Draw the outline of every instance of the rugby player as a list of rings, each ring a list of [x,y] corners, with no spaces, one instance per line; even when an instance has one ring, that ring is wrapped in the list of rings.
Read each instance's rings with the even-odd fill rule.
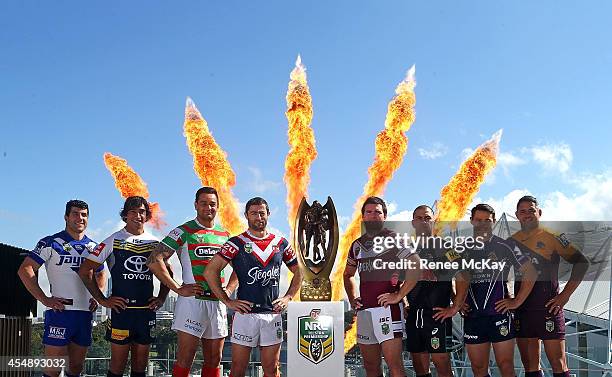
[[[123,375],[129,356],[131,356],[131,377],[144,377],[148,362],[150,345],[154,340],[153,333],[156,321],[155,311],[163,304],[169,291],[166,286],[160,285],[158,296],[154,297],[153,275],[146,265],[147,258],[159,242],[157,238],[144,232],[144,224],[151,219],[152,214],[149,204],[146,199],[140,196],[133,196],[126,199],[120,215],[125,224],[124,228],[114,233],[100,243],[81,265],[79,273],[86,287],[100,305],[112,309],[111,318],[107,326],[106,338],[111,344],[111,356],[107,377],[119,377]],[[92,271],[106,263],[109,269],[112,281],[111,297],[106,297],[90,277]]]
[[[96,248],[96,243],[84,235],[88,223],[89,211],[87,203],[80,200],[70,200],[65,206],[65,230],[40,240],[34,250],[29,253],[18,270],[18,274],[24,285],[35,298],[48,308],[44,314],[44,330],[43,341],[46,357],[68,357],[68,366],[65,376],[79,376],[82,370],[87,350],[92,341],[92,312],[97,308],[97,304],[82,283],[77,273],[82,261]],[[44,263],[51,290],[51,297],[46,296],[39,285],[36,273]],[[99,268],[91,277],[102,290],[105,283],[103,268]],[[51,377],[59,376],[59,371],[46,369],[44,376]]]
[[[161,242],[151,255],[147,263],[158,279],[179,295],[176,304],[172,329],[177,332],[178,352],[172,373],[176,377],[187,377],[190,372],[197,349],[201,343],[204,361],[201,373],[202,377],[221,377],[220,365],[224,339],[227,335],[227,314],[225,306],[210,289],[203,275],[209,262],[229,237],[229,233],[219,224],[215,220],[219,204],[217,191],[211,187],[201,187],[195,194],[194,207],[196,211],[196,217],[171,231]],[[179,285],[172,277],[172,271],[168,260],[176,251],[182,268],[183,285]],[[230,279],[227,289],[232,292],[236,284]]]
[[[231,309],[235,311],[231,330],[232,352],[231,377],[244,377],[250,358],[252,347],[260,346],[261,363],[265,377],[276,377],[280,375],[278,368],[281,344],[284,339],[281,312],[286,309],[289,302],[300,289],[301,277],[295,252],[286,239],[268,232],[266,228],[270,211],[267,203],[263,198],[255,197],[246,202],[245,215],[248,222],[248,230],[229,239],[223,246],[222,250],[213,257],[204,274],[213,292]],[[239,281],[237,299],[230,299],[227,294],[221,287],[219,273],[229,262],[232,266]],[[279,297],[279,291],[281,268],[283,261],[294,275],[285,296]]]
[[[489,262],[505,263],[503,267],[497,266],[499,268],[481,266],[467,269],[470,279],[464,325],[464,341],[474,376],[478,377],[489,376],[489,357],[491,345],[494,351],[496,363],[502,377],[512,377],[516,375],[514,365],[515,330],[513,320],[513,310],[517,308],[525,301],[535,282],[536,272],[529,259],[521,253],[517,247],[491,233],[496,220],[494,208],[487,204],[479,204],[472,208],[470,219],[473,229],[473,236],[476,241],[484,243],[481,247],[476,246],[464,251],[463,260],[480,263]],[[509,270],[513,267],[517,275],[523,276],[523,282],[515,297],[511,297],[507,286]]]
[[[536,198],[532,196],[523,196],[517,203],[516,215],[521,225],[521,230],[513,235],[512,239],[517,242],[522,251],[531,259],[538,273],[538,278],[530,294],[517,311],[517,324],[518,330],[517,343],[527,377],[540,377],[544,374],[540,368],[540,341],[543,341],[546,355],[551,365],[554,377],[569,377],[565,351],[565,321],[563,308],[584,277],[589,265],[587,258],[562,235],[555,235],[540,227],[539,220],[542,214]],[[560,293],[559,291],[558,270],[561,257],[573,266],[570,278]]]
[[[408,295],[409,307],[406,320],[407,350],[411,353],[415,372],[418,377],[431,377],[430,367],[430,359],[434,363],[438,376],[443,377],[452,376],[451,362],[448,348],[452,345],[452,317],[459,312],[465,301],[467,294],[468,283],[464,275],[457,270],[422,270],[421,279]],[[432,240],[434,221],[434,214],[432,208],[426,205],[419,205],[413,212],[412,226],[415,230],[415,236],[420,236],[423,242],[419,244],[418,254],[420,258],[429,261],[439,262],[456,261],[461,256],[453,250],[444,250],[441,246],[431,245],[427,240]],[[455,277],[457,294],[453,293],[452,277]]]
[[[415,261],[415,268],[412,272],[413,276],[400,283],[397,271],[378,270],[373,267],[377,258],[386,261],[398,261],[403,251],[395,247],[378,252],[374,251],[374,238],[379,237],[394,237],[395,233],[384,228],[384,222],[387,216],[387,208],[383,199],[376,197],[368,197],[362,205],[361,212],[366,232],[351,244],[343,277],[346,294],[353,309],[357,311],[357,341],[362,355],[367,376],[372,377],[382,376],[381,359],[382,354],[393,377],[402,377],[406,375],[402,357],[402,340],[405,336],[403,309],[399,303],[417,283],[419,261],[415,253],[404,257]],[[355,274],[358,270],[360,279],[359,296],[356,290]]]

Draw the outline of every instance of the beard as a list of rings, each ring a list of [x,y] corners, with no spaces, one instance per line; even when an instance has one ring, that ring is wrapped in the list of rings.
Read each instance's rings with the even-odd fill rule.
[[[376,234],[380,232],[384,227],[384,221],[365,221],[364,224],[365,229],[368,234]]]
[[[267,225],[267,221],[258,220],[256,221],[250,221],[249,219],[248,224],[249,228],[255,231],[263,231],[265,230]]]

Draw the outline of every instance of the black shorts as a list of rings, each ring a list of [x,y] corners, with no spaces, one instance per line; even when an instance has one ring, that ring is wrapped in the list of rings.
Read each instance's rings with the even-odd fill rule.
[[[515,319],[515,324],[517,331],[517,337],[522,338],[537,338],[542,340],[565,339],[565,335],[566,331],[565,326],[565,319],[562,311],[556,315],[549,313],[548,310],[536,310],[532,311],[517,311]]]
[[[132,343],[132,342],[145,345],[153,343],[155,339],[153,334],[156,324],[156,318],[155,311],[148,309],[128,309],[118,312],[113,312],[107,326],[106,339],[111,343],[123,345]]]
[[[409,309],[406,321],[406,351],[414,353],[428,352],[431,353],[447,353],[452,345],[452,319],[447,319],[442,322],[432,319],[434,312],[430,309]]]
[[[514,316],[510,312],[503,314],[486,316],[472,317],[465,318],[464,323],[464,344],[495,343],[502,342],[508,340],[514,339],[516,335],[514,323]]]

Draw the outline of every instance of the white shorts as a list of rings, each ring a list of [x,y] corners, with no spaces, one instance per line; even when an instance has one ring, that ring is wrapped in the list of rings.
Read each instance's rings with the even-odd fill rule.
[[[173,330],[180,331],[190,334],[199,338],[214,339],[225,338],[228,334],[228,327],[226,305],[219,301],[197,299],[194,297],[187,297],[179,296],[176,302],[172,327]]]
[[[392,311],[390,307],[380,307],[364,309],[357,312],[357,343],[366,345],[373,344],[379,344],[383,342],[400,336],[405,339],[406,337],[403,312],[403,305],[396,304]]]
[[[231,330],[231,342],[237,344],[251,347],[262,346],[270,346],[282,343],[284,339],[282,323],[282,317],[280,313],[252,313],[242,314],[235,312]]]

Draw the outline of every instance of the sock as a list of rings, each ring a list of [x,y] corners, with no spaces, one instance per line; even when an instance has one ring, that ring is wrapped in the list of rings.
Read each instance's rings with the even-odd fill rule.
[[[525,371],[525,377],[544,377],[543,371],[542,370],[539,370],[535,371]]]
[[[130,376],[131,377],[146,377],[146,373],[144,372],[139,372],[131,371]]]
[[[189,376],[190,368],[187,368],[181,367],[177,364],[179,363],[175,363],[173,367],[172,376],[175,377],[187,377]]]
[[[211,367],[207,367],[203,366],[202,368],[202,372],[201,376],[204,377],[221,377],[221,372],[220,368],[216,367],[215,368]]]
[[[109,369],[107,372],[107,377],[123,377],[123,375],[121,374],[116,374],[112,373]]]
[[[568,377],[570,376],[569,369],[568,371],[557,373],[553,373],[553,376],[556,377]]]

